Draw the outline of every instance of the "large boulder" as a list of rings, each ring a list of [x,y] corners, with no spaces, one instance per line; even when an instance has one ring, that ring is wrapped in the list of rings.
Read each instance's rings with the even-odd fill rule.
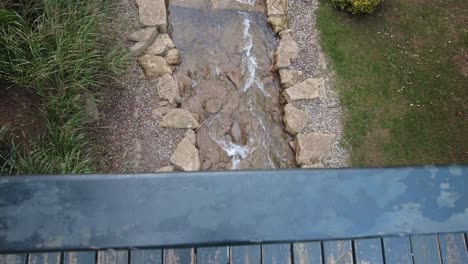
[[[154,27],[148,27],[136,31],[130,34],[129,39],[129,40],[137,42],[146,42],[151,36],[155,30],[158,30]]]
[[[199,157],[199,151],[195,146],[190,136],[185,136],[177,146],[175,151],[171,157],[170,160],[175,167],[181,170],[186,171],[195,171],[200,170],[201,165]]]
[[[305,126],[307,122],[307,118],[308,116],[306,112],[295,107],[290,104],[287,104],[284,109],[285,113],[284,115],[284,119],[285,127],[286,131],[292,135],[295,135],[302,130]]]
[[[324,80],[321,78],[310,78],[302,82],[284,90],[283,94],[287,102],[291,102],[301,100],[311,100],[319,98],[319,91],[323,88],[324,84]]]
[[[160,126],[170,128],[190,128],[194,129],[199,127],[199,123],[198,120],[197,115],[192,113],[189,111],[185,109],[170,109],[164,116],[160,124]]]
[[[303,77],[303,72],[301,71],[284,69],[280,69],[282,70],[279,70],[280,80],[281,85],[283,89],[285,89],[293,86],[297,84]]]
[[[274,57],[275,65],[275,69],[277,70],[290,67],[291,61],[297,57],[298,52],[298,48],[297,44],[293,39],[290,33],[290,30],[285,30],[280,33],[280,40],[278,46],[275,51]]]
[[[168,50],[176,48],[172,40],[168,34],[159,34],[156,38],[154,42],[149,46],[146,52],[147,54],[152,55],[156,55],[161,56],[165,54]]]
[[[331,145],[334,136],[330,134],[323,133],[317,132],[305,134],[297,134],[295,139],[296,161],[300,166],[307,165],[312,165],[320,162],[329,155],[332,146]]]
[[[165,0],[136,0],[138,6],[140,22],[145,26],[150,27],[157,27],[160,32],[167,32],[167,12],[165,2]]]
[[[166,59],[160,56],[156,56],[147,54],[144,55],[139,57],[138,61],[143,68],[146,78],[151,79],[153,79],[162,76],[166,74],[172,74],[172,70],[168,64],[167,65]]]
[[[266,0],[267,8],[267,12],[268,16],[277,15],[281,15],[285,16],[287,15],[288,7],[288,0]]]
[[[275,16],[271,16],[267,18],[269,19],[267,20],[271,27],[274,33],[278,33],[284,30],[288,29],[288,19],[284,16],[278,15],[280,16],[276,15]]]
[[[179,52],[178,50],[174,48],[169,50],[166,55],[166,60],[168,64],[172,65],[176,65],[180,63],[180,57]]]
[[[180,95],[178,83],[176,81],[170,74],[164,74],[159,80],[157,84],[157,86],[158,94],[159,98],[166,100],[171,104],[172,104],[176,103],[180,101]]]

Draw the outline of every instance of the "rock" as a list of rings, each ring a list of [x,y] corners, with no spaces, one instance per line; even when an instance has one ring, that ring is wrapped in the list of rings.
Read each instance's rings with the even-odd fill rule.
[[[150,55],[146,54],[147,55],[139,56],[138,61],[143,68],[146,78],[151,79],[156,78],[162,76],[166,74],[172,74],[172,70],[169,66],[166,61],[163,57]]]
[[[90,122],[96,122],[100,119],[100,115],[97,104],[96,99],[93,93],[90,92],[86,92],[83,97],[84,97],[84,108],[86,116],[87,121]]]
[[[152,115],[156,117],[160,117],[165,115],[172,109],[168,107],[159,107],[152,110]]]
[[[284,16],[270,16],[267,20],[271,27],[274,33],[278,33],[284,30],[288,29],[288,21],[286,17]]]
[[[150,55],[156,55],[161,56],[165,54],[168,50],[176,48],[172,40],[168,34],[159,34],[156,38],[154,42],[149,46],[146,53]]]
[[[288,144],[290,145],[291,149],[295,151],[295,142],[293,141],[289,141]]]
[[[288,5],[288,0],[266,0],[267,8],[267,14],[268,16],[275,15],[281,15],[285,16],[287,15]]]
[[[186,133],[184,135],[185,138],[189,139],[192,144],[195,145],[196,145],[196,137],[195,133],[192,129],[188,129]]]
[[[311,165],[319,162],[328,156],[331,150],[331,144],[333,139],[333,135],[317,132],[305,134],[297,134],[295,140],[296,158],[296,162],[300,165]]]
[[[287,68],[290,66],[290,62],[291,60],[296,58],[298,53],[298,48],[297,44],[293,39],[291,35],[289,30],[285,30],[280,33],[280,40],[278,46],[275,51],[275,69],[278,70],[282,68]]]
[[[194,129],[198,127],[199,125],[196,114],[194,114],[187,110],[183,109],[170,109],[163,118],[163,119],[160,124],[160,126],[170,128],[190,128]]]
[[[180,58],[179,51],[176,49],[171,49],[167,52],[166,59],[167,63],[170,65],[178,65],[180,62]]]
[[[302,82],[284,90],[283,94],[285,98],[288,103],[293,101],[302,100],[310,100],[319,98],[319,90],[323,88],[324,84],[324,80],[321,78],[310,78]]]
[[[240,72],[236,71],[230,71],[232,72],[228,72],[226,76],[236,87],[240,87],[242,84],[242,74]]]
[[[167,32],[167,12],[165,2],[165,0],[136,0],[138,6],[140,22],[145,26],[150,27],[157,27],[160,32]]]
[[[138,42],[131,46],[130,49],[132,51],[137,51],[142,48],[144,47],[145,43],[143,42]]]
[[[305,126],[307,122],[307,118],[308,116],[306,112],[302,110],[296,108],[290,104],[287,104],[284,109],[285,111],[284,119],[285,127],[286,131],[292,135],[295,135],[302,130]]]
[[[201,165],[199,158],[199,151],[194,145],[188,137],[184,137],[180,143],[177,146],[175,151],[169,160],[174,164],[175,167],[184,171],[195,171],[200,170]]]
[[[314,163],[316,164],[308,165],[304,165],[300,167],[306,169],[319,168],[325,168],[325,166],[321,163]]]
[[[280,69],[282,70],[279,70],[280,80],[282,88],[285,89],[295,85],[303,78],[303,72],[301,71],[284,69]]]
[[[157,170],[156,172],[173,172],[175,168],[172,166],[166,166],[164,167],[163,167]]]
[[[169,102],[164,100],[160,101],[159,105],[162,107],[165,106],[169,105]]]
[[[157,86],[158,94],[159,98],[166,100],[171,104],[172,104],[176,103],[180,101],[180,97],[179,88],[177,83],[173,77],[169,74],[166,74],[160,78],[157,84]]]
[[[134,32],[128,37],[129,40],[137,42],[145,42],[148,40],[155,30],[158,30],[154,27],[147,27]]]
[[[217,113],[221,108],[223,104],[224,103],[220,101],[222,100],[212,99],[210,99],[205,103],[204,108],[205,112],[212,113]]]

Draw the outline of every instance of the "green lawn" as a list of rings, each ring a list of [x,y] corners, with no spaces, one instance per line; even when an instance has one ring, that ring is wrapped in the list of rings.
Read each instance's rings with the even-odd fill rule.
[[[322,47],[330,60],[337,77],[337,85],[342,103],[346,110],[344,143],[349,147],[353,166],[380,166],[467,163],[468,156],[468,67],[468,6],[465,0],[442,1],[438,0],[385,0],[372,16],[353,16],[332,7],[329,0],[321,0],[318,12],[318,26],[321,33]]]

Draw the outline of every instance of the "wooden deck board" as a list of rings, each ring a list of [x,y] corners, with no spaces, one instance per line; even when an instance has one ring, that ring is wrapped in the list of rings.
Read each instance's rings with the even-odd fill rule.
[[[351,240],[339,240],[335,241],[327,241],[323,243],[324,260],[326,264],[353,264],[353,256]]]
[[[158,249],[150,249],[146,250],[132,250],[130,253],[130,263],[133,264],[162,264],[162,250]]]
[[[61,253],[31,253],[33,254],[29,254],[28,263],[31,264],[60,264],[61,262]]]
[[[25,264],[26,262],[26,254],[5,254],[1,255],[0,253],[0,264]]]
[[[291,245],[289,244],[271,244],[269,245],[262,245],[262,263],[265,264],[288,264],[292,263],[291,254]]]
[[[442,264],[439,249],[439,245],[438,240],[436,235],[419,235],[417,236],[411,236],[410,241],[411,239],[411,244],[413,256],[414,264]]]
[[[96,252],[94,251],[82,251],[78,252],[65,252],[63,258],[63,264],[95,264],[96,260]]]
[[[212,247],[208,248],[197,248],[197,264],[224,264],[228,263],[228,247]]]
[[[393,237],[383,238],[385,257],[386,263],[412,264],[413,262],[409,237]]]
[[[383,264],[384,262],[382,251],[381,239],[376,238],[374,239],[358,239],[354,241],[355,251],[355,255],[356,263],[359,264],[373,263],[374,264]]]
[[[127,264],[129,259],[128,256],[128,251],[126,250],[104,250],[102,251],[98,251],[98,253],[97,264]]]
[[[465,237],[463,233],[458,233],[454,234],[452,233],[450,234],[443,234],[438,236],[439,240],[442,259],[443,263],[447,264],[468,263],[468,254]]]
[[[293,244],[293,248],[294,264],[321,264],[322,262],[322,254],[321,243],[319,242],[312,242],[308,243],[297,243]]]
[[[252,245],[254,246],[237,246],[231,247],[231,260],[230,264],[242,264],[246,263],[253,264],[260,264],[261,262],[261,250],[260,246],[256,245]]]
[[[194,249],[192,248],[183,248],[181,249],[164,249],[163,254],[163,263],[166,264],[194,264],[195,262]]]

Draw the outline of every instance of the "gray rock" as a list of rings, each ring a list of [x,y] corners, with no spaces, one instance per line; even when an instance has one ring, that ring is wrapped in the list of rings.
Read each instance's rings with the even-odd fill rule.
[[[175,168],[173,167],[175,166],[167,166],[163,167],[157,170],[156,172],[173,172]]]
[[[154,27],[147,27],[134,32],[130,34],[129,39],[129,40],[137,42],[145,42],[148,40],[155,30],[158,30]]]
[[[306,112],[302,110],[296,108],[290,104],[287,104],[284,109],[285,111],[284,120],[285,126],[285,130],[292,135],[296,135],[299,132],[304,128],[307,122],[307,118],[308,116]]]
[[[140,22],[145,26],[150,27],[156,27],[162,32],[167,32],[167,12],[165,2],[165,0],[136,0],[138,6]]]
[[[169,74],[165,74],[165,75],[161,77],[158,81],[157,86],[158,94],[159,98],[166,100],[171,104],[172,104],[176,103],[180,101],[180,96],[179,87],[175,79]]]
[[[297,164],[301,165],[310,165],[318,163],[323,159],[328,156],[331,150],[331,145],[334,135],[317,132],[312,133],[304,134],[297,134],[295,140],[296,160]]]
[[[195,133],[192,129],[188,129],[186,133],[184,135],[185,138],[189,139],[192,144],[195,145],[196,145],[196,137]]]
[[[172,74],[172,70],[167,63],[164,57],[156,56],[145,54],[147,55],[140,56],[138,59],[139,64],[142,66],[145,73],[146,78],[151,79],[153,79],[162,76],[166,74]]]
[[[292,70],[285,69],[281,69],[280,71],[279,69],[280,80],[282,88],[285,89],[295,85],[302,79],[304,74],[303,73],[302,71]]]
[[[152,115],[156,117],[161,117],[167,114],[171,109],[172,108],[166,107],[159,107],[152,110]]]
[[[164,116],[162,122],[161,120],[160,126],[170,128],[191,128],[193,129],[198,128],[199,124],[197,116],[189,111],[184,109],[170,109]]]
[[[210,99],[204,104],[204,108],[205,112],[212,113],[217,113],[221,108],[223,104],[224,103],[220,100],[214,99]]]
[[[267,21],[270,25],[274,33],[278,33],[284,30],[288,29],[288,21],[286,17],[286,16],[279,15],[275,15],[273,16],[269,16]]]
[[[180,62],[180,58],[179,51],[176,49],[171,49],[167,52],[166,56],[166,60],[169,65],[178,65]]]
[[[154,42],[149,46],[145,54],[162,56],[168,51],[175,48],[175,46],[172,40],[168,34],[159,34],[156,38]]]
[[[144,47],[145,45],[145,43],[143,42],[138,42],[131,46],[130,49],[132,51],[137,51]]]
[[[192,143],[190,138],[184,137],[181,141],[177,146],[175,151],[171,156],[170,160],[176,168],[180,169],[184,171],[195,171],[200,170],[201,164],[200,165],[199,153],[198,149]]]
[[[291,60],[296,58],[298,53],[298,48],[297,44],[293,39],[290,33],[290,30],[285,30],[280,33],[280,40],[278,46],[275,51],[274,57],[275,65],[275,71],[284,68],[288,68],[291,64]]]
[[[325,166],[321,163],[318,163],[310,165],[305,165],[301,166],[301,168],[308,169],[321,168],[325,168]]]
[[[311,100],[319,98],[319,91],[323,88],[324,84],[324,80],[321,78],[310,78],[302,82],[284,90],[283,94],[287,102],[291,102],[301,100]]]
[[[267,8],[267,12],[268,16],[275,15],[281,15],[285,16],[287,15],[288,5],[288,0],[266,0]]]

